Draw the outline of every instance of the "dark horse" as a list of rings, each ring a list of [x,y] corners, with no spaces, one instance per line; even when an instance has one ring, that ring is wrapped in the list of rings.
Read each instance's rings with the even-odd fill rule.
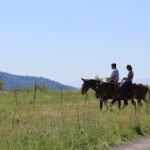
[[[83,79],[82,77],[83,84],[81,90],[81,92],[83,95],[87,93],[87,92],[90,88],[96,92],[97,80],[91,79]]]
[[[103,93],[106,93],[106,91],[108,95],[104,94],[97,95],[96,92],[97,91],[99,91],[97,88],[98,83],[104,83],[104,82],[92,79],[81,79],[83,80],[83,84],[81,90],[81,92],[83,95],[87,93],[87,92],[90,88],[95,91],[95,95],[97,99],[98,97],[100,101],[100,110],[102,110],[103,104],[104,103],[108,109],[107,104],[107,100],[111,98],[111,99],[113,98],[111,89],[104,89],[107,90]],[[118,107],[120,107],[121,103],[122,102],[118,101]],[[126,102],[124,102],[124,105],[126,105]],[[111,87],[114,88],[114,86]],[[107,96],[110,95],[112,96]]]
[[[93,89],[91,90],[95,91],[95,96],[96,94],[97,82],[101,82],[103,81],[99,81],[94,79],[85,79],[81,78],[83,82],[82,89],[81,87],[81,92],[83,95],[86,94],[89,89]],[[102,110],[101,104],[102,106],[104,102],[107,108],[106,100],[105,102],[102,98],[101,100],[101,97],[98,97],[100,102],[100,110]]]
[[[148,100],[146,98],[147,94],[149,94],[150,90],[149,92],[149,87],[145,85],[141,84],[132,84],[133,96],[131,99],[133,103],[133,99],[136,99],[139,106],[142,106],[142,99],[144,102],[148,102]],[[122,99],[128,100],[129,99],[127,95],[129,93],[126,93],[118,97],[118,95],[115,95],[112,101],[112,105],[113,104],[117,101],[120,101]]]
[[[114,99],[113,103],[115,103],[117,100],[119,109],[121,108],[121,100],[124,100],[124,104],[123,108],[128,105],[128,99],[131,99],[129,98],[121,97],[121,99],[119,99],[117,98],[118,90],[118,89],[120,85],[120,83],[103,82],[102,82],[97,82],[96,93],[96,98],[102,97],[100,98],[104,99],[101,101],[107,101],[109,99]],[[131,101],[132,103],[135,107],[136,109],[136,104],[134,100],[132,98]],[[100,102],[100,108],[102,109],[103,106],[103,102]],[[114,98],[115,96],[115,100]]]

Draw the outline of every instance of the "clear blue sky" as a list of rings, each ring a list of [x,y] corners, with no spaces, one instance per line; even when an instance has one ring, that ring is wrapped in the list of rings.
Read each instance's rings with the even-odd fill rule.
[[[43,76],[63,83],[78,80],[82,77],[89,78],[93,78],[97,75],[104,77],[108,76],[111,72],[110,63],[116,62],[120,71],[121,77],[126,76],[127,72],[125,68],[126,64],[131,64],[134,69],[136,79],[141,78],[150,77],[150,8],[150,0],[73,0],[75,1],[67,0],[27,0],[23,1],[19,0],[0,0],[0,52],[1,56],[0,60],[0,70],[14,74],[25,75]]]

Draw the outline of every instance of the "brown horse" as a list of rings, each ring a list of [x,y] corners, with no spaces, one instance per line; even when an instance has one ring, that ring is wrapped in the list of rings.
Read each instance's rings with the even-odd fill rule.
[[[148,102],[148,100],[146,96],[148,96],[149,92],[150,92],[149,89],[148,84],[147,86],[142,84],[133,84],[133,98],[137,99],[138,103],[142,106],[142,99],[144,102]]]
[[[83,95],[87,93],[88,90],[91,89],[95,91],[96,91],[97,81],[98,80],[90,79],[85,79],[81,78],[83,82],[82,89],[81,87],[81,92]]]
[[[132,86],[133,92],[133,96],[131,100],[132,103],[134,98],[135,99],[136,99],[139,106],[142,106],[142,100],[145,102],[149,101],[146,99],[147,94],[149,94],[149,90],[148,86],[141,84],[133,84]],[[131,98],[128,97],[128,93],[126,93],[118,97],[118,95],[116,94],[113,99],[111,103],[113,104],[117,101],[121,101],[121,99],[129,100]]]
[[[101,98],[102,100],[100,103],[100,108],[101,110],[103,106],[103,102],[102,101],[107,101],[108,99],[112,99],[117,95],[118,91],[118,90],[120,83],[116,83],[104,82],[97,82],[96,94],[96,98],[102,97]],[[123,98],[121,99],[124,100],[124,107],[128,105],[128,103],[127,99]],[[122,101],[118,100],[118,106],[120,110],[121,107],[121,102]],[[136,109],[136,104],[134,100],[132,99],[131,101],[132,103],[135,107]],[[117,97],[114,102],[114,104],[117,100]]]
[[[91,89],[95,91],[95,93],[97,89],[97,85],[100,83],[104,83],[102,81],[98,81],[93,79],[83,79],[82,77],[83,84],[81,90],[81,92],[83,95],[86,94],[89,89]],[[96,98],[99,98],[100,104],[100,109],[101,111],[104,103],[108,109],[107,104],[107,100],[113,97],[111,96],[111,97],[107,95],[111,95],[112,95],[111,91],[113,90],[109,89],[110,90],[106,89],[105,89],[105,93],[106,93],[107,90],[107,93],[108,94],[102,94],[99,96],[97,96],[96,92],[95,94]],[[120,108],[121,103],[122,102],[118,101],[118,107]],[[128,102],[124,101],[124,105],[128,105],[126,103]],[[109,90],[109,94],[108,92]]]
[[[81,92],[83,95],[87,93],[89,89],[91,89],[96,92],[97,82],[99,82],[99,83],[103,81],[98,80],[100,81],[93,79],[85,79],[81,78],[83,82],[82,89],[81,87]],[[103,102],[105,104],[108,109],[107,105],[107,101],[106,101],[102,99],[100,98],[102,97],[98,97],[100,102],[100,109],[102,110],[102,107],[101,106],[103,106]]]

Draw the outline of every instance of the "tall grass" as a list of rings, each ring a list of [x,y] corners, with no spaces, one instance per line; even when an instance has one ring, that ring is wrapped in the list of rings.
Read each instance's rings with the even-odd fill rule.
[[[99,104],[97,100],[96,100],[92,91],[89,92],[88,97],[87,103],[85,106],[84,100],[84,96],[81,95],[79,90],[71,91],[63,91],[63,98],[61,99],[61,91],[52,91],[48,90],[42,91],[37,91],[36,102],[32,104],[33,100],[34,92],[31,88],[30,90],[17,91],[17,96],[18,102],[16,106],[14,91],[1,91],[0,94],[0,149],[7,150],[103,150],[108,148],[133,139],[150,134],[150,104],[144,104],[143,107],[135,111],[133,106],[130,104],[127,108],[120,112],[115,105],[113,113],[105,109],[101,113],[99,109]]]

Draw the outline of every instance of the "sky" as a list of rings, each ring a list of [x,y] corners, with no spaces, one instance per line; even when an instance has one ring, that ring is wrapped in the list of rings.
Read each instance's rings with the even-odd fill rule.
[[[112,71],[110,65],[115,62],[117,65],[120,72],[120,78],[121,78],[127,75],[126,65],[130,63],[133,67],[135,79],[144,78],[150,78],[150,28],[150,0],[69,0],[12,0],[0,1],[0,2],[0,54],[1,56],[0,71],[6,72],[19,75],[42,76],[63,83],[70,83],[77,80],[80,80],[81,77],[86,78],[93,78],[97,75],[100,77],[106,77],[110,75]]]

